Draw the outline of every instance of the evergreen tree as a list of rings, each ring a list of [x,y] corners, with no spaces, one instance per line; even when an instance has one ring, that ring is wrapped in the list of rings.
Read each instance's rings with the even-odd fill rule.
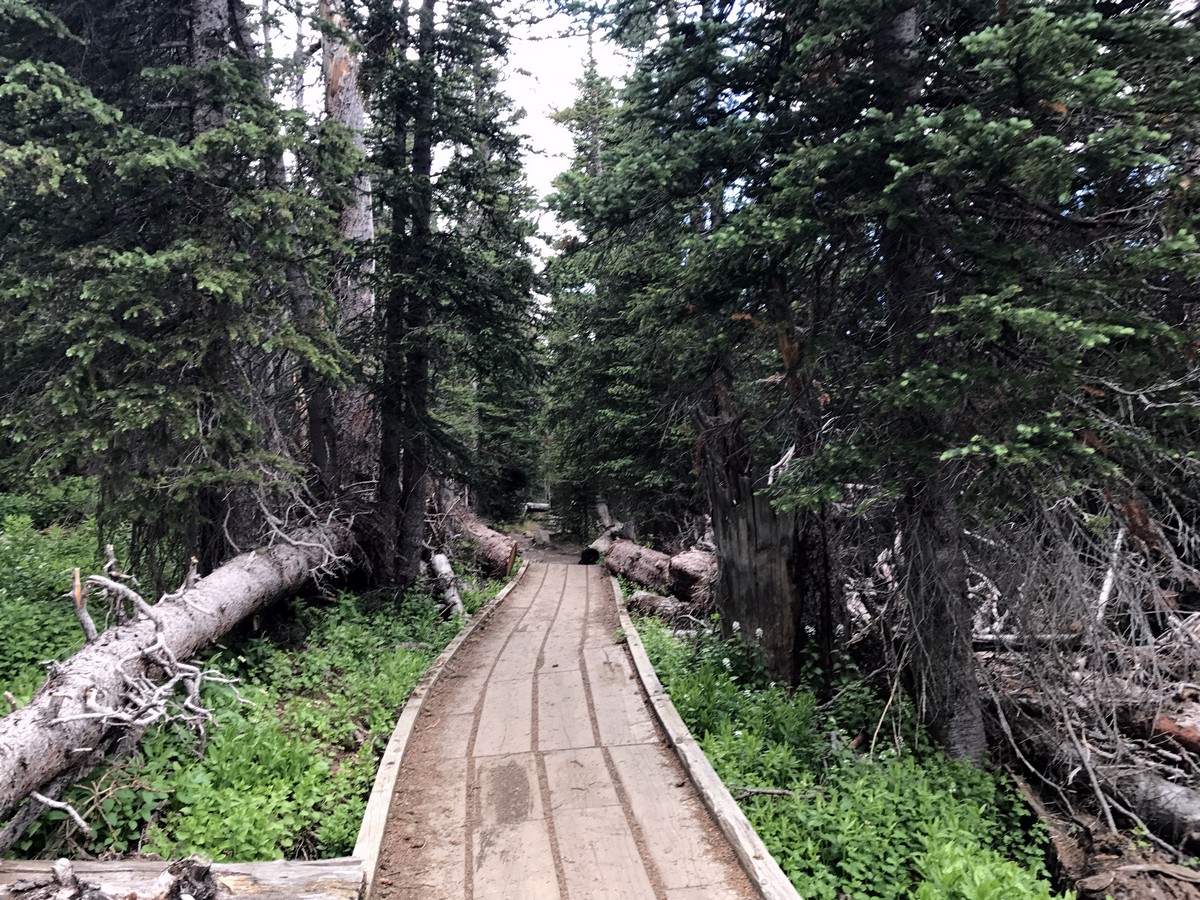
[[[839,585],[896,543],[908,620],[901,628],[911,684],[936,735],[957,755],[979,756],[984,743],[970,641],[975,604],[968,589],[968,564],[992,553],[1094,556],[1087,533],[1140,532],[1146,589],[1156,590],[1154,573],[1185,577],[1194,563],[1195,368],[1195,235],[1195,23],[1165,3],[913,4],[779,2],[755,6],[613,4],[616,25],[628,37],[629,10],[639,11],[645,50],[624,95],[622,143],[603,156],[605,176],[588,189],[586,236],[608,254],[653,243],[668,257],[654,272],[644,268],[626,297],[631,316],[675,327],[687,352],[672,357],[673,395],[694,408],[723,569],[722,604],[747,634],[762,626],[768,659],[780,675],[790,676],[810,633],[827,649],[837,627]],[[1047,589],[1009,559],[991,570],[1013,600]],[[1065,530],[1057,518],[1065,507],[1077,524]]]
[[[374,141],[379,202],[386,211],[386,253],[379,253],[382,327],[381,376],[377,392],[382,431],[379,484],[372,541],[376,580],[386,584],[412,585],[418,574],[425,541],[425,513],[434,471],[452,469],[447,430],[437,417],[439,372],[448,368],[450,348],[486,382],[502,385],[504,368],[516,379],[529,372],[532,349],[531,267],[526,254],[531,228],[524,214],[530,198],[521,183],[511,111],[497,86],[496,62],[507,52],[507,29],[489,3],[451,3],[440,17],[432,0],[415,9],[374,3],[361,26],[373,53],[364,69],[375,127]],[[435,148],[451,157],[443,170],[434,172]]]
[[[321,269],[335,239],[328,200],[343,191],[343,177],[301,113],[284,114],[268,96],[265,64],[245,43],[244,22],[222,19],[221,34],[200,29],[201,15],[115,0],[103,5],[10,3],[0,21],[3,76],[0,142],[3,152],[0,291],[5,313],[3,415],[13,441],[8,468],[50,478],[77,472],[99,478],[104,526],[132,525],[134,564],[147,573],[196,552],[208,568],[227,556],[230,540],[245,545],[257,539],[258,501],[302,486],[294,424],[294,370],[300,363],[331,374],[338,352],[328,335],[294,319],[296,276],[319,298],[328,279]],[[280,183],[276,162],[289,154],[296,162]]]

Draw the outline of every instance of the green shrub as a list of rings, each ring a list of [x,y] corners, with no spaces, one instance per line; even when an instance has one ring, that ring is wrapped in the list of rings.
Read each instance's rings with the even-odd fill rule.
[[[739,640],[721,642],[710,628],[691,644],[674,638],[659,622],[647,619],[639,623],[646,648],[670,696],[726,784],[741,789],[746,814],[801,895],[807,898],[885,900],[914,897],[929,900],[984,900],[1019,897],[1052,898],[1042,860],[1046,837],[1043,825],[1028,828],[1029,812],[1007,779],[964,762],[951,761],[933,750],[914,724],[912,712],[904,702],[892,703],[880,733],[918,735],[903,747],[889,742],[869,757],[858,750],[885,715],[882,702],[849,664],[841,661],[833,675],[833,699],[818,707],[813,693],[803,688],[790,692],[768,681],[752,650]]]
[[[79,567],[89,572],[96,564],[96,538],[94,528],[86,524],[72,529],[54,526],[38,531],[29,515],[9,515],[0,524],[0,626],[5,636],[0,645],[0,690],[7,690],[23,701],[28,699],[45,678],[44,660],[63,658],[83,645],[83,636],[73,615],[70,601],[63,596],[72,584],[72,569]]]

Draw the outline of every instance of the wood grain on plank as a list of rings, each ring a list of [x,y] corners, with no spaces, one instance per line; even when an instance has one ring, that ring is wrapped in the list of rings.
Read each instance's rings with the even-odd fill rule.
[[[554,815],[560,853],[570,900],[625,900],[654,897],[655,893],[625,814],[619,806],[601,808],[557,811]]]
[[[646,744],[610,747],[609,752],[632,807],[634,817],[651,836],[648,849],[667,889],[675,889],[719,885],[727,876],[726,867],[717,861],[717,848],[709,846],[697,819],[708,814],[697,801],[690,781],[680,780],[676,763],[668,756],[665,748]]]
[[[596,742],[592,727],[583,677],[579,671],[555,671],[538,675],[538,750],[558,750],[594,746]]]
[[[625,647],[610,643],[606,646],[587,648],[583,653],[591,689],[601,744],[608,746],[656,742],[659,736],[651,713],[642,696]]]
[[[526,822],[483,829],[475,835],[474,850],[473,897],[477,900],[558,900],[560,895],[546,820],[534,820]]]
[[[532,749],[532,685],[529,681],[519,682],[490,682],[485,690],[482,711],[472,752],[475,757],[528,752]]]
[[[579,749],[547,752],[543,755],[549,788],[550,803],[552,810],[591,808],[620,805],[620,801],[610,777],[600,748],[583,748]]]

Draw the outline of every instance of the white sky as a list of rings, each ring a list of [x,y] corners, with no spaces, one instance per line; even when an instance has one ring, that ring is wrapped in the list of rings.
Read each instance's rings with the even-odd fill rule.
[[[572,104],[576,97],[576,82],[582,77],[587,59],[587,41],[583,35],[564,37],[557,35],[571,23],[564,19],[552,19],[513,37],[505,87],[517,107],[525,109],[526,115],[519,130],[528,136],[529,149],[526,154],[526,177],[539,199],[551,192],[553,178],[569,167],[573,147],[570,131],[550,119],[551,114]],[[597,40],[595,48],[598,69],[603,76],[618,77],[626,71],[628,63],[607,44]]]

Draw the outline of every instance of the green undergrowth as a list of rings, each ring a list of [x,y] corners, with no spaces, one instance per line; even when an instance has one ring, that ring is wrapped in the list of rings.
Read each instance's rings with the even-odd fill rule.
[[[637,623],[649,655],[671,699],[773,855],[805,900],[916,898],[920,900],[1000,900],[1071,897],[1052,893],[1044,865],[1046,831],[1004,776],[947,758],[933,749],[914,724],[911,711],[903,701],[886,706],[848,664],[837,673],[829,702],[822,703],[803,685],[792,693],[770,682],[742,641],[723,641],[709,630],[694,640],[678,639],[656,619],[642,619]]]
[[[201,737],[177,725],[150,732],[127,760],[100,770],[68,790],[64,797],[95,830],[90,838],[61,811],[48,809],[11,851],[12,857],[109,857],[138,852],[176,858],[199,852],[219,861],[337,857],[352,851],[378,762],[404,702],[428,666],[460,628],[461,620],[444,621],[428,594],[412,590],[398,606],[393,596],[343,594],[328,600],[288,601],[262,613],[209,655],[204,665],[237,680],[242,703],[229,685],[206,685],[202,698],[215,717]],[[0,687],[26,701],[45,677],[44,660],[65,656],[83,644],[68,601],[63,598],[73,566],[94,566],[95,538],[85,527],[34,529],[27,515],[6,518],[0,540],[0,626],[7,637],[0,645]],[[463,595],[468,610],[475,611],[502,586],[495,581]]]
[[[30,697],[46,676],[44,661],[63,659],[83,645],[82,634],[73,614],[70,602],[63,596],[71,586],[73,569],[78,566],[86,571],[95,570],[97,545],[95,529],[88,523],[66,528],[58,525],[36,526],[28,508],[11,500],[12,495],[0,495],[0,508],[18,508],[26,511],[4,516],[0,521],[0,627],[4,636],[0,643],[0,685],[23,703]]]

